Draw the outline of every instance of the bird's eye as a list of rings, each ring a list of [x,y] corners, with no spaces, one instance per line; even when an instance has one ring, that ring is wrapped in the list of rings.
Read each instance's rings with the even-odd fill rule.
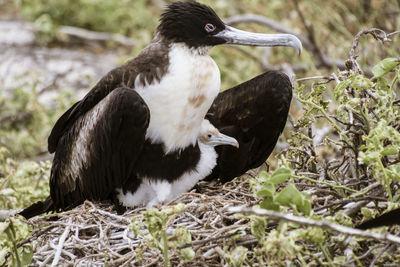
[[[207,137],[210,138],[213,136],[211,134],[207,134]]]
[[[205,28],[206,32],[211,33],[209,32],[213,32],[216,28],[213,24],[207,23],[209,24],[206,24],[204,28]]]

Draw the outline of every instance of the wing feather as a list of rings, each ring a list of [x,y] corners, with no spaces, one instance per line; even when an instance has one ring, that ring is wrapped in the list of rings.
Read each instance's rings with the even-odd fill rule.
[[[78,119],[59,140],[53,163],[50,180],[50,186],[51,196],[56,210],[70,208],[80,204],[86,199],[93,200],[100,200],[109,199],[117,187],[121,187],[128,179],[135,179],[133,170],[136,160],[140,154],[145,140],[145,136],[149,121],[150,113],[142,98],[133,90],[129,88],[117,88],[101,101],[95,108]],[[96,112],[98,116],[94,124],[90,121]]]
[[[237,86],[223,92],[218,95],[208,113],[207,117],[213,125],[217,127],[222,133],[229,135],[237,139],[239,143],[239,149],[228,146],[217,147],[218,159],[217,164],[212,173],[207,179],[220,178],[223,183],[243,174],[250,169],[258,167],[268,158],[275,146],[285,126],[292,96],[292,86],[290,80],[285,74],[275,71],[269,71]]]
[[[88,93],[82,100],[76,103],[61,116],[53,128],[48,139],[48,150],[51,154],[56,151],[59,140],[78,119],[89,111],[94,107],[111,92],[116,88],[123,87],[135,88],[135,81],[144,85],[160,81],[162,76],[168,71],[169,60],[168,53],[168,47],[163,43],[152,43],[143,50],[134,58],[123,65],[112,70],[103,77]],[[136,79],[139,75],[140,79]]]

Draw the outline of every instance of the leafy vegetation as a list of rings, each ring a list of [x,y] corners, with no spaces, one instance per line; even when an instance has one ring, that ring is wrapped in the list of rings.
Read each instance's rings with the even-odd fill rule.
[[[0,222],[0,264],[11,263],[10,266],[26,266],[31,262],[33,255],[33,249],[30,244],[18,245],[18,243],[24,240],[29,234],[30,227],[25,223],[18,219],[13,218],[9,218],[4,222]],[[7,262],[6,258],[9,257],[8,253],[11,253],[11,258]]]
[[[51,165],[51,161],[33,161],[27,159],[42,155],[45,150],[48,133],[57,118],[70,102],[70,97],[61,93],[58,108],[52,108],[40,103],[35,88],[26,91],[18,88],[13,91],[11,96],[7,96],[0,90],[0,120],[1,124],[0,133],[0,210],[17,210],[26,207],[34,202],[42,200],[49,195],[49,189],[48,182]],[[32,246],[28,243],[17,247],[18,243],[30,236],[30,228],[22,218],[8,218],[5,222],[0,222],[0,264],[9,263],[13,266],[25,266],[31,261],[33,253]]]
[[[398,202],[400,191],[398,191],[400,155],[399,131],[400,111],[396,97],[396,89],[399,85],[400,71],[397,64],[387,64],[393,59],[384,59],[374,67],[374,77],[370,78],[360,74],[349,72],[337,79],[332,102],[324,100],[324,93],[328,90],[326,85],[315,84],[309,89],[304,86],[296,86],[296,98],[302,105],[302,115],[293,124],[294,131],[289,140],[290,147],[283,151],[279,163],[280,168],[271,174],[263,172],[252,182],[257,196],[262,197],[261,208],[279,210],[287,212],[289,207],[296,213],[301,212],[310,219],[324,219],[313,210],[322,210],[326,206],[334,206],[334,217],[325,217],[331,221],[344,225],[352,226],[376,213],[377,207],[372,206],[359,208],[361,215],[358,219],[347,209],[341,210],[348,201],[364,198],[371,199],[387,196],[386,206],[388,210],[399,206]],[[302,263],[333,266],[350,263],[338,250],[345,249],[334,246],[335,242],[343,243],[344,239],[332,232],[316,228],[302,229],[290,223],[281,222],[276,230],[261,234],[266,242],[261,250],[270,252],[263,257],[263,262],[276,264],[288,258],[300,260]],[[314,131],[316,125],[329,125],[331,131],[327,133],[316,144]],[[352,262],[358,262],[357,255],[367,241],[360,239],[355,243],[346,247],[354,253]],[[279,233],[280,249],[271,252],[268,248]],[[325,196],[331,194],[339,197],[335,205],[327,205]],[[370,185],[376,181],[384,190],[373,191]],[[382,257],[382,262],[396,260],[387,255]],[[312,192],[314,201],[304,191]],[[324,259],[314,256],[323,253]],[[314,205],[311,211],[310,199]],[[323,200],[321,204],[315,198]],[[280,186],[280,192],[275,187]],[[360,262],[366,263],[372,259]],[[282,254],[287,248],[288,252]]]
[[[168,250],[171,248],[178,251],[180,258],[185,261],[189,261],[194,258],[195,254],[191,247],[181,248],[177,248],[192,241],[190,233],[184,225],[176,228],[174,233],[167,235],[166,229],[168,220],[174,215],[182,213],[185,209],[185,205],[181,203],[169,208],[161,210],[153,208],[143,212],[144,223],[150,235],[144,236],[144,241],[148,247],[159,250],[162,254],[164,259],[164,265],[170,267],[171,263],[168,256]],[[136,235],[143,235],[141,230],[143,227],[143,222],[132,221],[132,225],[131,226]]]
[[[287,69],[285,62],[291,63],[290,69],[299,77],[315,77],[297,81],[290,118],[282,139],[289,146],[279,147],[269,161],[272,172],[263,171],[251,179],[251,186],[261,208],[295,214],[317,220],[322,219],[348,226],[353,226],[383,211],[399,207],[400,157],[400,104],[399,99],[400,55],[398,34],[391,35],[384,45],[363,35],[357,48],[359,71],[348,57],[354,37],[361,29],[376,27],[390,33],[400,29],[398,1],[311,1],[305,0],[289,2],[252,0],[245,1],[209,0],[203,2],[212,6],[221,17],[227,18],[234,15],[249,13],[259,14],[279,22],[283,26],[302,34],[310,44],[304,43],[305,49],[301,57],[289,49],[274,49],[274,54],[268,55],[268,50],[258,48],[218,47],[212,50],[212,56],[220,67],[224,89],[249,79],[262,71],[273,68]],[[22,208],[47,196],[50,162],[36,159],[46,153],[46,139],[55,121],[71,103],[71,93],[61,93],[56,105],[44,105],[38,100],[42,92],[26,87],[14,89],[9,95],[0,88],[0,209],[5,210]],[[283,221],[276,223],[264,217],[236,215],[247,222],[244,232],[257,240],[255,245],[236,245],[237,234],[229,235],[220,256],[231,266],[255,265],[283,265],[286,261],[293,264],[314,266],[359,265],[390,263],[399,264],[399,253],[384,253],[394,245],[374,242],[364,238],[348,238],[333,231],[315,227],[304,227]],[[44,45],[58,37],[57,28],[62,25],[70,25],[96,31],[120,33],[138,40],[133,55],[150,42],[162,7],[157,1],[143,0],[106,1],[98,0],[61,1],[49,0],[15,0],[15,5],[8,3],[7,10],[12,5],[18,15],[34,23]],[[143,213],[143,221],[134,221],[130,227],[145,240],[142,247],[159,250],[167,267],[169,251],[175,251],[186,262],[196,256],[192,246],[184,246],[193,241],[190,232],[186,227],[176,228],[172,234],[166,228],[173,217],[184,212],[184,205],[162,210],[151,209]],[[31,261],[33,253],[31,242],[20,243],[30,235],[31,226],[17,216],[0,223],[0,265],[24,266]],[[242,22],[238,26],[261,32],[268,31],[263,24]],[[399,227],[387,229],[394,234],[399,234]],[[132,55],[121,54],[121,62]],[[338,63],[333,65],[327,58]]]

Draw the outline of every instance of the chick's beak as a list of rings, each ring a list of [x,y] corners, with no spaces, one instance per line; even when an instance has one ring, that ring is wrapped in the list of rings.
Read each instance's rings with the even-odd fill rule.
[[[213,146],[224,145],[229,145],[233,146],[237,148],[239,148],[239,144],[237,140],[234,138],[227,135],[225,135],[221,133],[219,133],[219,135],[211,142]]]

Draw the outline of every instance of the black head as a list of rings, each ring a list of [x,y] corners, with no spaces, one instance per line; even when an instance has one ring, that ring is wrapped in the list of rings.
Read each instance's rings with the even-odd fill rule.
[[[181,42],[185,43],[190,47],[197,48],[207,46],[212,46],[220,44],[231,44],[257,46],[290,46],[296,48],[300,53],[302,46],[300,41],[296,36],[289,34],[263,34],[247,32],[225,25],[222,21],[211,8],[202,4],[192,1],[187,2],[176,2],[169,5],[161,17],[161,22],[157,29],[162,38],[170,42]]]
[[[162,15],[160,20],[160,24],[157,29],[163,38],[171,42],[184,42],[190,47],[213,46],[219,44],[225,43],[224,39],[214,36],[225,29],[225,25],[213,10],[208,6],[192,1],[188,2],[175,2],[169,5],[168,6]]]

